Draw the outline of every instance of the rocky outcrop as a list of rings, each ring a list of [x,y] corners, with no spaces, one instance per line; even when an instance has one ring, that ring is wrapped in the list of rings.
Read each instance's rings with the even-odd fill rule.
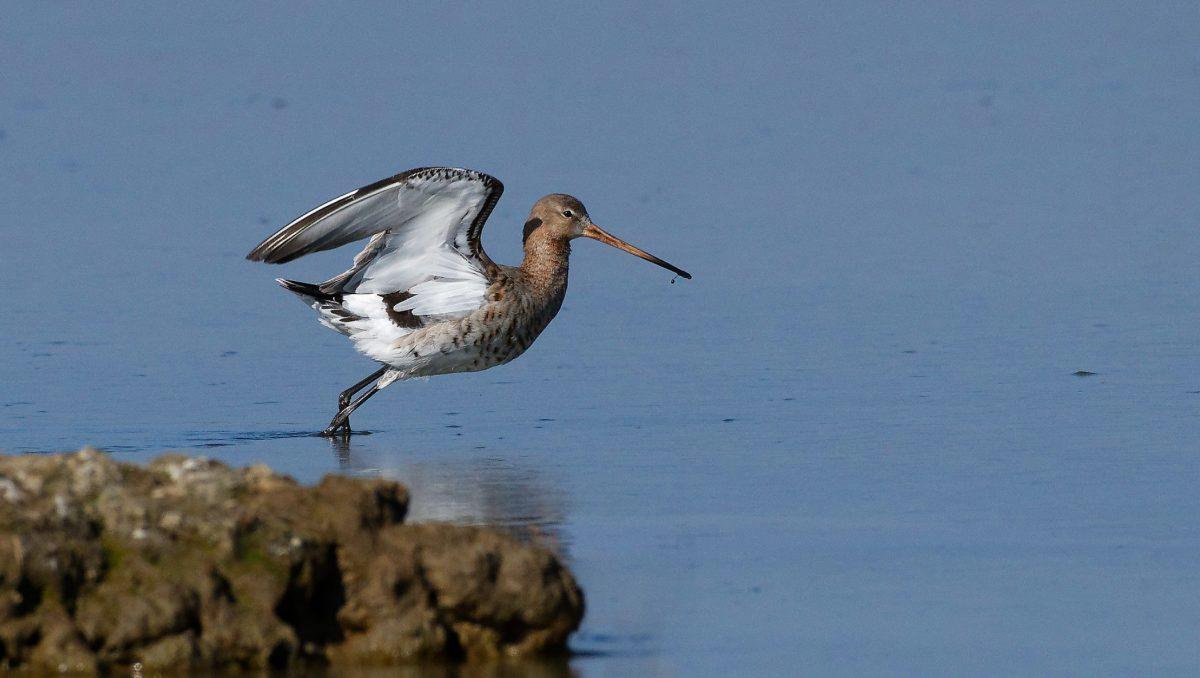
[[[210,461],[168,454],[143,467],[116,463],[103,453],[86,450],[74,454],[0,457],[0,664],[9,667],[78,671],[124,670],[138,662],[144,669],[253,668],[312,665],[390,664],[432,658],[472,659],[560,652],[583,615],[582,595],[572,576],[552,553],[488,529],[440,524],[404,524],[408,493],[398,483],[330,476],[311,488],[259,466],[238,470]]]

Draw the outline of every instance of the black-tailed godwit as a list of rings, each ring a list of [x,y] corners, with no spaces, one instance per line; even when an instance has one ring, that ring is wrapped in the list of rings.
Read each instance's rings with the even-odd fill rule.
[[[349,415],[375,393],[399,379],[484,370],[513,360],[528,348],[560,309],[567,287],[570,241],[581,236],[599,240],[691,279],[690,274],[611,235],[595,225],[578,199],[564,194],[549,194],[535,203],[523,228],[524,259],[519,268],[495,264],[482,248],[480,231],[504,190],[500,180],[468,168],[415,168],[338,197],[299,217],[259,244],[246,258],[269,263],[285,263],[304,255],[371,238],[349,270],[323,283],[314,284],[278,279],[279,284],[296,294],[317,311],[320,323],[348,337],[359,351],[383,366],[339,395],[338,410],[323,435],[349,434]]]

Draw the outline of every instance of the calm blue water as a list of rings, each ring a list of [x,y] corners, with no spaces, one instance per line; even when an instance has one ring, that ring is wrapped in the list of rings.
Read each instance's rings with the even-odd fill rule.
[[[593,8],[277,4],[227,6],[10,4],[0,25],[0,279],[6,301],[0,345],[0,447],[12,453],[100,446],[129,461],[180,448],[240,465],[260,461],[310,482],[329,472],[397,477],[414,488],[414,515],[533,529],[564,552],[587,591],[589,608],[572,666],[580,675],[1193,674],[1200,663],[1200,460],[1200,230],[1200,60],[1196,4],[985,4],[647,8],[634,3]],[[590,241],[577,245],[566,307],[530,352],[505,368],[391,386],[353,417],[370,432],[341,447],[307,435],[329,421],[337,393],[373,368],[271,281],[277,275],[316,281],[342,270],[354,251],[334,251],[281,268],[245,263],[244,253],[283,222],[337,194],[408,167],[461,164],[497,174],[508,188],[484,236],[497,261],[517,261],[522,219],[537,196],[558,190],[581,196],[598,224],[696,274],[692,282]]]

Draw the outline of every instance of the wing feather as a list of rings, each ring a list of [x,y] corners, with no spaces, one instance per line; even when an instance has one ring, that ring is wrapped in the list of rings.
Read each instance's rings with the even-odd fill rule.
[[[503,191],[503,185],[498,179],[478,171],[460,168],[429,167],[410,170],[350,192],[329,201],[299,217],[263,241],[246,258],[271,263],[285,263],[310,253],[335,248],[388,230],[394,234],[407,233],[406,241],[424,244],[449,242],[462,251],[487,263],[492,263],[482,249],[480,237],[483,226]],[[430,217],[440,217],[447,220],[439,223]]]
[[[325,294],[388,294],[403,290],[413,295],[394,310],[410,310],[416,315],[455,317],[480,307],[497,267],[481,246],[482,228],[503,192],[503,184],[492,176],[470,169],[436,167],[413,169],[340,196],[302,215],[259,244],[246,258],[269,263],[284,263],[313,252],[335,248],[360,239],[371,238],[350,269],[319,286]]]

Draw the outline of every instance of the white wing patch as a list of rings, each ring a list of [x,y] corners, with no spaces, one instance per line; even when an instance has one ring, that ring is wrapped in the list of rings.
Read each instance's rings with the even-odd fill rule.
[[[360,295],[382,295],[405,291],[410,295],[391,309],[437,319],[461,318],[484,304],[492,262],[483,251],[479,239],[481,227],[504,189],[498,180],[477,171],[453,168],[423,168],[409,171],[339,197],[307,213],[268,238],[249,255],[250,259],[278,263],[373,236],[364,251],[357,257],[351,269],[319,286],[323,292],[348,298]]]
[[[485,202],[488,192],[479,181],[463,180],[435,182],[426,179],[409,181],[418,201],[407,191],[400,191],[396,197],[395,222],[389,226],[380,250],[358,273],[347,280],[343,288],[345,292],[382,294],[407,290],[430,279],[480,280],[487,287],[480,260],[472,260],[466,235]],[[463,247],[459,247],[460,233]]]
[[[408,290],[414,296],[393,306],[394,311],[410,311],[417,316],[441,316],[462,317],[477,309],[482,305],[487,287],[486,283],[478,280],[454,280],[438,279],[419,284]]]
[[[319,300],[308,300],[309,305],[317,312],[319,322],[326,327],[347,336],[353,343],[358,351],[371,358],[383,362],[394,360],[397,356],[396,347],[397,343],[416,329],[398,326],[389,317],[382,297],[375,294],[349,294],[343,296],[340,302],[323,302]]]

